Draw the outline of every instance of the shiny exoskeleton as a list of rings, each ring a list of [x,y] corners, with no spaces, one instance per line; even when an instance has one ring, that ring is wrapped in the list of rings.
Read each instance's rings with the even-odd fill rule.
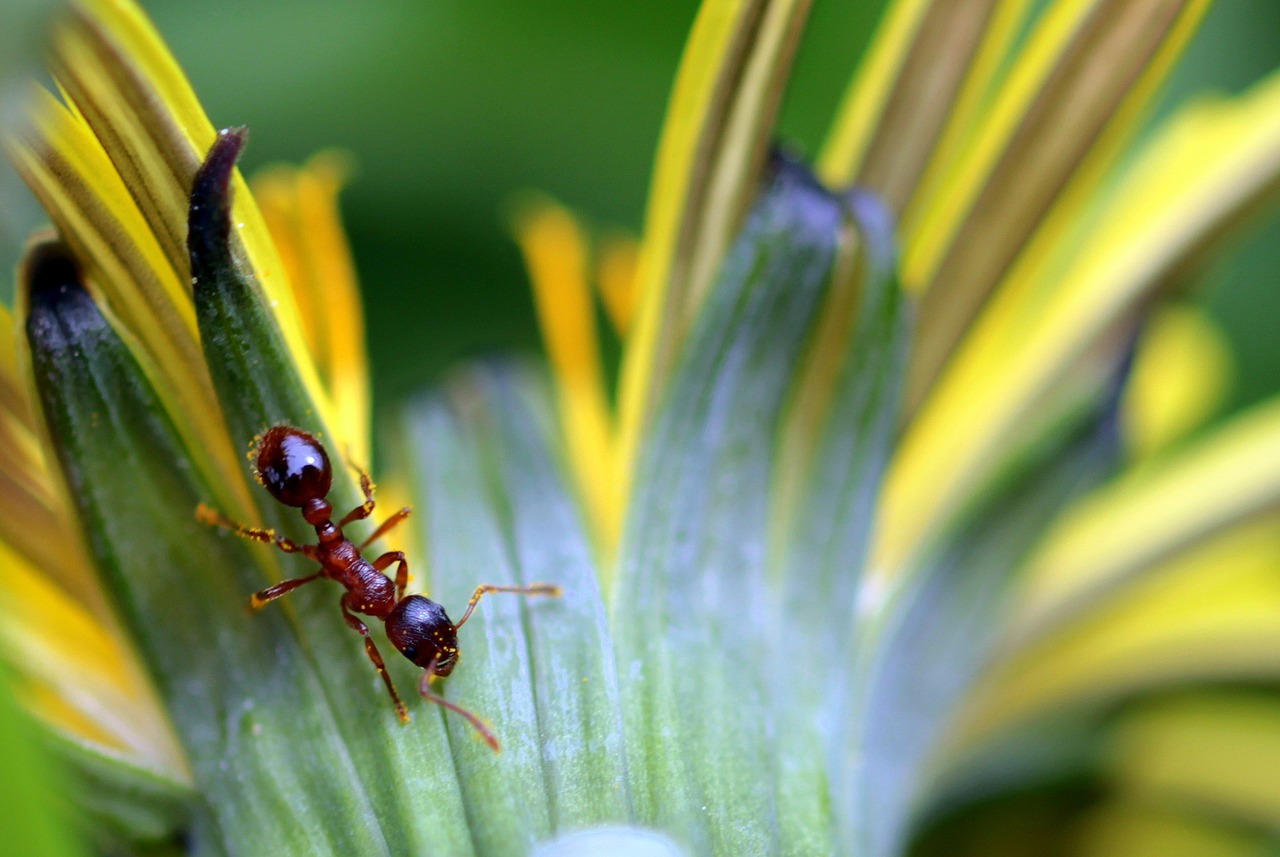
[[[482,585],[476,588],[460,621],[453,623],[440,605],[421,595],[404,595],[409,573],[407,561],[402,551],[385,552],[370,562],[361,551],[411,514],[409,507],[395,512],[358,546],[343,534],[345,525],[370,517],[375,507],[373,483],[365,472],[359,472],[364,502],[334,523],[332,506],[327,498],[332,482],[332,469],[325,449],[315,437],[298,428],[281,425],[268,430],[257,445],[256,472],[259,481],[279,503],[300,509],[303,519],[316,530],[316,543],[302,544],[279,536],[272,530],[242,526],[202,504],[196,512],[202,521],[229,529],[248,539],[273,544],[285,553],[300,553],[320,565],[320,571],[305,577],[288,579],[252,595],[250,603],[255,610],[305,584],[327,577],[345,588],[340,607],[345,622],[362,636],[367,655],[384,681],[401,721],[409,722],[409,714],[364,623],[356,614],[382,619],[390,642],[413,663],[425,670],[418,687],[422,696],[465,717],[495,750],[500,749],[496,737],[476,715],[430,691],[430,682],[451,673],[458,659],[457,631],[468,619],[483,595],[494,592],[557,596],[561,594],[558,586],[540,583],[527,586]],[[385,572],[396,565],[394,584]]]

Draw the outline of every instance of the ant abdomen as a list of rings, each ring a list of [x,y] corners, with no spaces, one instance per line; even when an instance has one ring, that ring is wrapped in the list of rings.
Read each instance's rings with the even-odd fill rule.
[[[331,489],[332,471],[326,451],[315,438],[300,429],[283,425],[270,428],[259,442],[256,469],[260,481],[276,500],[288,506],[300,508],[312,501],[325,498]]]

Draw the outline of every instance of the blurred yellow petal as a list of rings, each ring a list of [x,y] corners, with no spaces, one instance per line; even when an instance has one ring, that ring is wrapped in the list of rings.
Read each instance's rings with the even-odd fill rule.
[[[105,741],[108,749],[125,752],[137,762],[164,772],[170,778],[187,782],[191,778],[182,753],[139,666],[136,655],[105,630],[101,622],[65,596],[39,572],[0,543],[0,566],[6,570],[0,589],[0,638],[23,680],[59,701],[47,712],[52,720],[74,729],[77,717],[95,725],[88,738]],[[30,700],[38,706],[46,696],[39,691]],[[60,708],[63,704],[75,712],[75,718]]]
[[[1063,397],[1077,393],[1081,376],[1093,371],[1090,358],[1125,347],[1113,333],[1151,302],[1154,292],[1186,275],[1186,270],[1233,225],[1280,189],[1280,74],[1274,74],[1243,97],[1193,106],[1174,117],[1143,151],[1112,192],[1099,201],[1096,221],[1064,245],[1051,263],[1013,274],[979,319],[921,411],[906,430],[888,477],[874,565],[881,573],[895,574],[983,483],[1015,437],[1028,437],[1027,424],[1053,410]]]
[[[547,199],[527,197],[515,217],[515,231],[532,282],[534,301],[557,389],[557,396],[569,463],[600,546],[610,549],[617,544],[624,507],[613,436],[613,424],[601,363],[596,317],[588,275],[587,238],[570,213]]]
[[[51,64],[58,83],[85,120],[129,190],[168,263],[184,283],[190,279],[185,230],[190,182],[216,134],[184,75],[143,13],[130,0],[78,0],[55,31]],[[274,307],[276,318],[305,384],[334,431],[340,425],[308,353],[287,276],[252,195],[238,173],[234,179],[233,208],[235,254],[248,269]]]
[[[96,609],[103,608],[92,573],[85,563],[74,560],[67,539],[58,487],[47,472],[37,436],[9,412],[0,409],[0,539],[26,560],[48,570],[48,575],[86,604]]]
[[[1237,417],[1169,461],[1142,468],[1106,486],[1077,505],[1055,526],[1029,563],[1026,588],[1014,620],[1015,634],[1033,634],[1049,624],[1061,622],[1114,588],[1124,585],[1157,563],[1234,524],[1280,504],[1280,402],[1278,398]]]
[[[27,397],[25,379],[21,377],[20,354],[14,316],[8,308],[0,304],[0,542],[34,568],[42,568],[48,578],[59,586],[64,594],[105,621],[110,615],[94,571],[83,554],[70,526],[62,486],[48,470],[40,427],[35,423]]]
[[[1190,693],[1155,704],[1145,705],[1120,721],[1113,739],[1113,775],[1120,789],[1133,798],[1196,810],[1230,821],[1273,831],[1280,826],[1280,703],[1275,698],[1238,692],[1212,695]]]
[[[988,85],[995,59],[1007,52],[1010,39],[1027,11],[1027,2],[998,3],[987,0],[959,3],[930,0],[897,0],[885,14],[867,57],[844,97],[818,165],[818,172],[830,185],[843,186],[854,181],[877,192],[894,212],[902,214],[926,166],[939,152],[937,144],[947,122],[968,113],[975,97]],[[962,92],[973,93],[969,98],[960,98]]]
[[[885,111],[890,109],[890,95],[912,57],[920,54],[911,50],[920,33],[930,31],[924,25],[928,13],[940,11],[927,0],[895,0],[884,13],[856,75],[845,93],[818,163],[818,173],[829,185],[836,186],[851,183],[860,164]]]
[[[907,288],[923,291],[906,401],[911,409],[919,403],[983,304],[1043,221],[1051,233],[1078,219],[1080,206],[1090,198],[1208,8],[1204,0],[1101,0],[1097,2],[1065,2],[1052,6],[1028,38],[1027,43],[954,175],[943,182],[918,227],[904,237],[902,278]]]
[[[1168,560],[1161,568],[1042,638],[1010,637],[1005,659],[980,683],[960,720],[956,741],[960,746],[1052,710],[1092,705],[1179,682],[1280,677],[1280,522],[1273,516],[1239,528]]]
[[[762,4],[730,93],[716,150],[707,156],[709,168],[704,198],[689,220],[694,229],[688,271],[679,287],[668,293],[668,300],[680,300],[677,335],[682,336],[709,290],[730,245],[757,190],[757,182],[794,55],[812,0],[769,0]]]
[[[1223,333],[1201,312],[1186,306],[1173,305],[1158,310],[1147,323],[1128,386],[1122,412],[1127,440],[1132,456],[1139,459],[1149,457],[1169,447],[1200,426],[1224,400],[1232,372],[1230,347]]]
[[[620,390],[619,493],[629,495],[631,463],[652,408],[673,367],[678,347],[753,194],[795,47],[811,0],[707,0],[700,7],[672,92],[654,166],[638,271],[640,310],[624,356]]]
[[[333,405],[338,424],[332,427],[348,443],[350,453],[359,461],[370,461],[368,375],[363,314],[354,265],[338,211],[338,196],[349,169],[341,156],[333,152],[314,156],[304,168],[275,167],[254,177],[252,189],[287,273],[286,279],[294,291],[308,345]]]
[[[602,304],[617,335],[625,341],[632,328],[637,309],[638,296],[637,268],[639,256],[639,244],[635,239],[617,233],[604,239],[599,250],[596,271],[596,276]]]
[[[1034,5],[1024,0],[1007,0],[996,5],[965,74],[962,87],[956,92],[954,103],[922,173],[914,177],[914,183],[900,210],[905,232],[915,233],[919,220],[924,217],[939,191],[956,172],[963,169],[963,157],[988,120],[988,110],[1019,55],[1016,46],[1028,25]]]
[[[30,428],[34,423],[34,416],[29,405],[21,375],[18,346],[18,331],[17,322],[11,309],[0,302],[0,410],[11,415],[17,423]]]
[[[1074,837],[1076,848],[1072,853],[1085,857],[1254,857],[1259,854],[1265,838],[1227,823],[1215,823],[1210,818],[1189,816],[1183,807],[1177,805],[1153,806],[1150,801],[1138,799],[1113,803],[1089,815]]]

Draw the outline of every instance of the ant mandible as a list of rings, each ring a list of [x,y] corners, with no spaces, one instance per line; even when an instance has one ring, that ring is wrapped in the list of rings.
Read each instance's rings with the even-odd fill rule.
[[[542,582],[526,586],[479,585],[476,589],[460,621],[454,624],[439,604],[421,595],[405,595],[409,569],[403,551],[386,552],[370,563],[360,552],[412,513],[405,507],[389,517],[358,546],[343,535],[343,526],[369,517],[375,508],[374,487],[367,473],[358,470],[364,501],[334,524],[331,505],[326,498],[333,483],[331,465],[323,445],[307,431],[281,424],[268,430],[257,445],[256,472],[259,481],[279,503],[300,509],[304,520],[316,530],[317,543],[304,545],[278,536],[273,530],[242,526],[201,503],[196,516],[204,523],[225,528],[245,538],[274,545],[286,553],[300,553],[321,565],[320,571],[305,577],[289,579],[253,594],[249,605],[255,610],[305,584],[327,577],[347,589],[340,601],[344,622],[362,636],[366,652],[385,684],[401,721],[407,723],[410,718],[365,623],[355,613],[383,619],[388,638],[407,659],[425,670],[418,686],[423,697],[463,716],[495,751],[501,750],[496,736],[476,715],[432,692],[429,683],[452,672],[458,660],[457,630],[467,622],[483,594],[496,592],[560,596],[560,587]],[[397,565],[394,585],[385,572],[393,564]]]

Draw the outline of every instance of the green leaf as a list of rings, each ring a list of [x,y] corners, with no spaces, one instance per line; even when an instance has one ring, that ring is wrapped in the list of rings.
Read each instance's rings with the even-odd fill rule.
[[[503,752],[495,757],[460,717],[445,715],[468,819],[472,819],[478,853],[521,854],[553,832],[630,818],[615,679],[604,610],[588,539],[541,422],[545,420],[544,393],[512,377],[509,371],[476,370],[452,384],[450,399],[430,398],[411,408],[404,421],[402,442],[409,455],[429,561],[432,597],[447,605],[464,605],[477,584],[557,583],[565,590],[562,598],[547,599],[498,594],[487,596],[459,635],[463,662],[444,686],[447,698],[486,717],[503,743]]]
[[[189,455],[137,363],[85,291],[67,249],[46,244],[32,261],[27,335],[41,411],[88,544],[125,623],[151,666],[161,695],[188,752],[197,788],[206,800],[196,811],[194,835],[230,852],[289,854],[377,854],[390,852],[316,677],[316,669],[279,610],[252,617],[245,608],[245,594],[262,586],[263,576],[242,540],[218,535],[195,519],[194,509],[210,492],[200,484]],[[306,747],[307,764],[299,764],[299,747]]]
[[[639,820],[669,832],[694,854],[773,854],[782,849],[776,778],[793,760],[781,757],[772,695],[780,689],[772,674],[821,668],[816,663],[792,661],[787,633],[776,633],[777,597],[766,576],[771,464],[781,413],[831,277],[848,210],[796,165],[777,161],[690,336],[642,456],[622,549],[614,613],[630,765]],[[814,778],[809,803],[821,803],[826,783]]]

